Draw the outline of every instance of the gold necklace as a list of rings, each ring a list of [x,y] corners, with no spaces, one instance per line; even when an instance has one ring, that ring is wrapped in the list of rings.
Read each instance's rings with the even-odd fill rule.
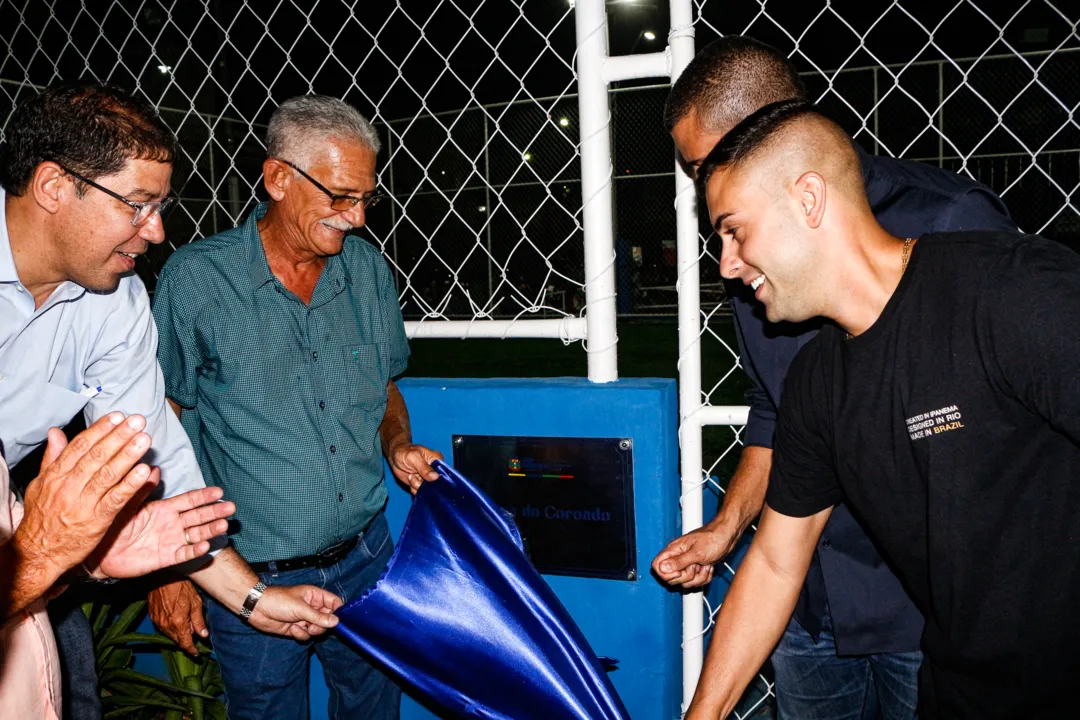
[[[908,264],[911,250],[914,240],[912,237],[907,237],[904,241],[902,252],[902,266],[901,275],[905,274]],[[853,336],[849,333],[845,333],[845,339],[851,339]]]

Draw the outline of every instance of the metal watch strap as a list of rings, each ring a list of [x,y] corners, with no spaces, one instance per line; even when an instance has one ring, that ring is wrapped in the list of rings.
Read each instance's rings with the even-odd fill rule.
[[[246,622],[250,619],[252,613],[257,603],[262,596],[267,587],[261,580],[252,587],[247,596],[240,611],[241,618]]]
[[[84,582],[95,583],[105,585],[111,585],[116,583],[120,579],[109,576],[103,578],[99,578],[93,575],[92,571],[86,565],[85,561],[83,561],[80,566],[84,574]]]

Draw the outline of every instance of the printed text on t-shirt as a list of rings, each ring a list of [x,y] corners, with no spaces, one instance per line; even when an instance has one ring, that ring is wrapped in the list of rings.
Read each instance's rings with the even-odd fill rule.
[[[956,405],[951,405],[907,418],[906,423],[912,441],[962,428],[963,426],[961,413]]]

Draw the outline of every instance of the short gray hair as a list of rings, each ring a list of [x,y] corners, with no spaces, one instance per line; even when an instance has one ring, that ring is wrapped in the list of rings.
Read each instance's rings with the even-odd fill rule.
[[[323,95],[306,95],[288,99],[279,105],[270,118],[267,133],[267,149],[269,157],[277,157],[306,165],[318,146],[332,139],[354,140],[378,153],[382,145],[374,126],[355,108],[341,100]]]

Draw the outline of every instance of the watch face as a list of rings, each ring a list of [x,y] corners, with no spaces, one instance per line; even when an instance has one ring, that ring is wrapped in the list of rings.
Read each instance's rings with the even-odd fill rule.
[[[244,602],[240,612],[241,617],[245,620],[249,619],[255,606],[267,587],[263,582],[259,581],[249,592]]]

